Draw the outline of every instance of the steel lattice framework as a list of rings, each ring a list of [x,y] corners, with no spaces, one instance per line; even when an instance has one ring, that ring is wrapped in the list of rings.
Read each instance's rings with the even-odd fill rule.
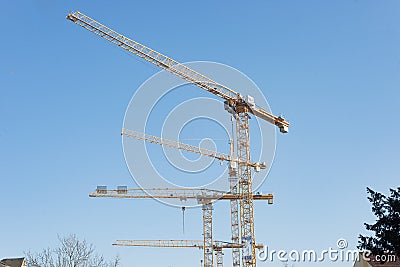
[[[202,199],[201,201],[202,205],[203,217],[203,228],[204,260],[204,265],[207,266],[214,266],[213,248],[213,244],[212,225],[212,213],[213,209],[212,204],[212,200],[206,199]]]
[[[236,149],[238,166],[237,170],[230,170],[231,190],[239,198],[232,199],[231,205],[232,241],[237,244],[244,245],[241,249],[241,257],[237,250],[233,250],[233,266],[256,267],[256,262],[254,224],[254,197],[252,191],[252,172],[250,162],[250,147],[249,114],[253,114],[258,117],[277,126],[283,134],[288,132],[289,124],[283,117],[278,117],[273,115],[256,105],[251,97],[246,99],[238,92],[218,83],[211,79],[164,55],[120,34],[89,17],[79,12],[75,12],[67,15],[67,19],[133,54],[138,56],[195,85],[225,100],[225,104],[230,107],[236,121]],[[203,263],[205,267],[213,266],[211,251],[211,260],[206,253],[206,248],[212,247],[212,230],[207,239],[204,240],[205,256],[208,260]],[[208,216],[212,218],[212,211],[207,209],[207,218],[204,218],[204,202],[203,205],[203,218],[204,227],[209,224]],[[237,184],[232,183],[237,178]]]
[[[203,155],[223,161],[234,162],[238,163],[240,162],[246,165],[257,168],[258,167],[261,169],[265,169],[266,167],[264,163],[256,163],[248,161],[243,161],[235,157],[231,153],[231,155],[216,151],[210,150],[211,149],[200,148],[199,146],[195,146],[172,140],[151,135],[144,133],[132,130],[123,128],[121,134],[123,136],[134,139],[141,140],[151,143],[161,145],[161,146],[173,148],[197,154]]]
[[[204,249],[203,240],[116,240],[113,246],[127,246],[148,247],[171,248],[193,248]],[[235,247],[239,248],[241,246],[236,244],[222,241],[214,241],[213,246],[214,248],[227,249]]]
[[[118,240],[112,245],[119,246],[131,246],[154,247],[185,248],[196,248],[203,249],[204,253],[203,263],[205,267],[214,267],[214,253],[216,258],[217,267],[222,267],[223,261],[222,249],[231,249],[239,252],[245,245],[237,242],[214,241],[212,233],[213,226],[212,219],[212,213],[213,209],[212,202],[217,199],[228,200],[232,202],[237,202],[241,198],[239,194],[226,193],[220,191],[205,189],[176,189],[164,188],[138,189],[140,188],[129,189],[124,187],[116,190],[109,190],[100,186],[88,196],[93,197],[119,198],[142,199],[154,198],[161,199],[177,199],[184,201],[191,199],[196,199],[202,205],[203,219],[203,240]],[[273,194],[264,195],[258,194],[253,197],[254,200],[267,200],[270,205],[273,198]],[[262,248],[262,244],[257,244],[254,248]]]
[[[241,242],[247,244],[242,250],[242,261],[244,266],[255,266],[256,264],[255,242],[254,233],[254,213],[252,187],[252,176],[251,169],[246,165],[240,162],[238,167],[239,185],[239,194],[242,196],[240,200],[240,210]],[[247,107],[245,106],[237,106],[238,114],[237,123],[236,127],[237,131],[237,153],[240,160],[244,162],[250,161],[250,140]]]
[[[234,244],[239,244],[240,233],[239,222],[239,203],[238,199],[230,199],[231,221],[231,239]],[[235,165],[231,163],[229,166],[229,176],[230,192],[235,195],[239,195],[238,186],[238,178],[237,169]],[[240,248],[232,248],[232,263],[233,267],[240,267]],[[232,158],[234,154],[234,145],[233,140],[230,140],[230,151]],[[223,255],[218,255],[221,256]]]
[[[171,248],[193,248],[204,249],[204,245],[203,240],[118,240],[112,245],[117,246],[123,246],[146,247]],[[216,267],[223,267],[223,249],[238,249],[242,247],[237,244],[220,241],[214,241],[212,246],[216,257]]]
[[[105,189],[99,186],[95,191],[89,194],[90,197],[111,198],[145,199],[178,199],[182,201],[185,201],[189,199],[194,199],[198,201],[207,200],[238,200],[242,197],[238,194],[228,193],[220,191],[207,189],[194,189],[172,188],[132,188],[109,190],[111,189]],[[273,199],[273,194],[253,194],[253,200],[263,200],[268,201],[269,205]]]
[[[67,15],[67,19],[99,36],[132,53],[146,60],[199,87],[230,102],[235,106],[237,102],[244,102],[243,97],[237,92],[225,86],[220,84],[205,76],[174,60],[158,52],[139,43],[120,34],[78,11]],[[289,123],[284,118],[275,116],[260,108],[255,106],[251,109],[253,114],[265,120],[274,124],[280,128],[281,132],[285,133],[288,131]]]

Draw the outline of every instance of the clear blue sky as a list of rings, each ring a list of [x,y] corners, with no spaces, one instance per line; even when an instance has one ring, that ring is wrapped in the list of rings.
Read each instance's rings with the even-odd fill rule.
[[[1,123],[0,127],[1,227],[0,257],[20,256],[27,250],[36,251],[57,243],[57,235],[73,233],[92,242],[107,258],[119,253],[124,266],[150,266],[181,267],[199,263],[201,251],[110,247],[114,239],[201,239],[201,211],[192,209],[187,211],[186,234],[182,235],[180,210],[162,205],[153,200],[123,200],[89,199],[88,194],[98,184],[134,186],[124,161],[119,134],[126,106],[137,87],[159,69],[142,62],[64,19],[68,12],[78,10],[127,35],[180,61],[206,60],[220,62],[237,68],[253,79],[263,91],[275,113],[284,113],[292,123],[290,135],[279,135],[275,162],[261,191],[274,193],[277,201],[271,206],[256,204],[256,238],[273,249],[310,249],[321,250],[334,247],[338,238],[347,238],[350,248],[355,248],[358,235],[363,232],[363,222],[373,220],[365,191],[366,185],[386,193],[390,187],[399,187],[400,79],[400,2],[396,0],[280,1],[258,1],[254,3],[219,1],[182,2],[166,1],[61,2],[40,0],[21,3],[3,0],[0,19],[2,38],[0,54],[0,105]],[[215,235],[217,239],[229,239],[228,204],[218,203],[215,209]],[[351,263],[325,263],[330,266],[351,266]],[[276,262],[270,266],[283,266]],[[225,257],[229,263],[230,252]],[[294,264],[300,266],[317,264]]]

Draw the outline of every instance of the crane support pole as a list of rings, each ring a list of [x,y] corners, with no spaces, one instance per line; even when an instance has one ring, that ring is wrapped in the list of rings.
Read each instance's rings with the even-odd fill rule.
[[[221,248],[217,248],[215,249],[216,261],[217,267],[223,267],[223,252]]]
[[[231,239],[233,244],[239,244],[240,237],[239,218],[239,200],[235,199],[230,200],[231,230]],[[231,163],[229,167],[229,175],[230,193],[236,195],[238,194],[238,185],[237,168],[236,164]],[[232,248],[232,263],[233,267],[240,267],[240,248]],[[232,139],[230,142],[230,149],[231,157],[234,157],[234,144]]]
[[[241,196],[240,201],[240,215],[241,241],[244,245],[242,252],[242,265],[245,267],[256,267],[255,237],[254,232],[254,207],[252,189],[252,174],[251,169],[247,165],[239,163],[238,171],[239,183],[239,191]],[[237,109],[236,131],[237,145],[237,151],[238,159],[242,162],[247,162],[250,158],[250,140],[249,117],[248,113],[249,111],[246,106],[238,106]]]
[[[204,241],[203,245],[204,249],[204,267],[214,267],[214,256],[213,254],[214,250],[213,246],[212,227],[212,201],[207,199],[202,199],[201,202],[202,202],[203,220],[203,231]]]

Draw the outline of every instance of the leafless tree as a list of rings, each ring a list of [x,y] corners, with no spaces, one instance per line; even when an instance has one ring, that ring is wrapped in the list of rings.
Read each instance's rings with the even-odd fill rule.
[[[60,244],[58,248],[53,249],[47,248],[38,253],[27,252],[26,254],[27,267],[115,267],[119,266],[120,257],[116,256],[114,260],[110,261],[105,260],[103,256],[96,253],[93,244],[88,244],[85,240],[81,241],[74,235],[70,235],[66,237],[59,237]]]

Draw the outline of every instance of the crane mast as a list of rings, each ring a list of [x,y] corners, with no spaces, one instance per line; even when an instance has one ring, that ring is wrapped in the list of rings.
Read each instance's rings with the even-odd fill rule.
[[[255,266],[256,264],[255,242],[254,231],[254,208],[252,190],[252,173],[249,167],[239,162],[238,166],[239,188],[239,194],[241,195],[240,202],[240,214],[241,236],[241,242],[247,244],[242,250],[242,262],[243,266]],[[250,160],[250,137],[248,120],[249,116],[246,111],[246,106],[241,107],[237,107],[237,118],[236,122],[237,142],[237,152],[239,160],[246,162]]]
[[[237,157],[229,157],[208,153],[208,155],[228,161],[232,164],[237,162],[237,170],[231,165],[229,172],[231,194],[238,197],[231,200],[231,218],[232,242],[243,246],[233,251],[233,267],[256,267],[256,247],[254,229],[254,204],[255,196],[252,192],[252,166],[258,171],[259,168],[250,162],[250,135],[249,118],[252,114],[278,127],[281,133],[288,133],[289,124],[283,117],[274,115],[257,106],[251,96],[243,97],[240,93],[225,86],[156,51],[120,34],[78,11],[67,15],[67,19],[129,52],[140,57],[149,62],[223,99],[234,115],[236,122],[236,151]],[[213,246],[212,235],[212,212],[211,201],[202,198],[204,234],[204,250],[211,249],[211,254],[205,253],[204,266],[213,266],[212,253]],[[186,147],[187,149],[197,150],[192,148]],[[142,140],[148,141],[143,136]]]
[[[239,213],[239,203],[238,199],[231,199],[230,201],[231,233],[231,239],[234,244],[239,244],[240,235],[239,220],[240,222]],[[229,165],[229,178],[230,192],[233,194],[239,195],[238,188],[238,178],[237,167],[236,163],[232,162]],[[232,248],[232,267],[240,267],[240,248],[236,247],[237,248]],[[230,154],[232,158],[235,156],[235,152],[234,147],[235,147],[233,138],[229,141],[230,149]],[[234,123],[234,118],[232,115],[231,119],[232,123],[232,138],[233,136],[234,126],[233,121]],[[217,261],[218,264],[218,258]]]

